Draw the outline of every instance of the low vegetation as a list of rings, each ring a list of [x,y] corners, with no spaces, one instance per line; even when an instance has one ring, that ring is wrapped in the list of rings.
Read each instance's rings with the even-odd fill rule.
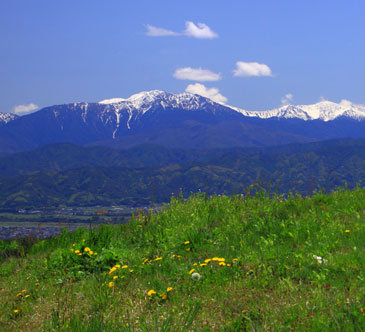
[[[365,331],[365,190],[360,188],[352,190],[339,190],[330,194],[319,193],[307,198],[296,195],[270,197],[262,191],[255,192],[252,185],[243,196],[207,196],[203,194],[194,195],[186,200],[181,197],[173,198],[168,206],[157,214],[140,213],[127,224],[78,230],[72,233],[65,232],[60,236],[36,242],[27,239],[0,242],[2,259],[0,267],[0,330],[7,331],[234,331]]]

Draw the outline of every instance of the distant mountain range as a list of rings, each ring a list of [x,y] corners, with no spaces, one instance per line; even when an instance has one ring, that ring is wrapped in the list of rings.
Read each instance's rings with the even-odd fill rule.
[[[256,147],[275,146],[292,143],[306,143],[322,140],[346,137],[360,138],[365,136],[365,108],[348,103],[337,104],[325,101],[313,105],[287,106],[268,111],[248,111],[217,103],[205,97],[188,93],[174,94],[155,90],[136,94],[127,99],[116,98],[95,103],[77,103],[47,107],[37,112],[20,117],[7,114],[0,114],[0,152],[17,152],[31,150],[49,144],[65,142],[86,146],[107,146],[115,148],[127,148],[141,144],[157,144],[171,148],[200,149],[213,148]]]
[[[281,193],[292,191],[306,195],[316,189],[331,190],[340,185],[352,188],[358,184],[363,186],[365,179],[365,139],[342,139],[303,144],[298,143],[277,147],[255,148],[206,149],[195,150],[189,149],[175,149],[151,145],[143,145],[124,150],[116,150],[105,147],[82,147],[71,144],[53,144],[32,151],[9,154],[0,158],[0,209],[13,209],[29,207],[68,205],[80,206],[125,204],[130,205],[148,204],[152,202],[168,202],[173,192],[176,196],[181,190],[185,196],[200,191],[210,194],[235,194],[246,193],[247,186],[257,184],[254,188]]]

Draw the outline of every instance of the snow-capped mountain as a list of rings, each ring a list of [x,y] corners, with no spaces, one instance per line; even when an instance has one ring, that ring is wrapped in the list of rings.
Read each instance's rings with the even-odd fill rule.
[[[340,117],[344,117],[360,121],[365,119],[365,105],[355,105],[349,102],[343,101],[340,103],[336,103],[328,101],[323,101],[310,105],[285,105],[281,107],[265,111],[249,111],[240,109],[235,107],[231,107],[245,116],[252,117],[256,117],[264,119],[275,118],[295,118],[307,121],[308,120],[314,120],[331,121]]]
[[[14,120],[14,119],[18,118],[18,115],[10,113],[0,113],[0,125],[3,124],[5,124],[9,122]]]
[[[116,98],[104,100],[97,103],[76,103],[51,106],[21,117],[2,125],[0,129],[0,151],[10,152],[28,150],[44,145],[59,142],[68,142],[80,145],[106,145],[118,148],[124,148],[143,143],[159,144],[171,147],[193,148],[248,146],[267,146],[345,137],[365,137],[365,117],[365,107],[345,102],[338,104],[326,101],[311,105],[289,105],[267,111],[249,111],[217,103],[206,97],[189,93],[174,94],[155,90],[135,94],[128,98]]]

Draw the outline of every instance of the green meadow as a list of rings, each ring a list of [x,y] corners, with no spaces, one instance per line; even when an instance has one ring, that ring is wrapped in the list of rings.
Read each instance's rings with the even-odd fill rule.
[[[32,238],[0,242],[0,331],[147,331],[365,331],[365,190],[360,188],[352,190],[340,189],[329,194],[318,192],[311,197],[270,195],[251,187],[244,195],[222,196],[192,195],[189,199],[174,198],[158,213],[143,213],[133,216],[129,223],[121,225],[101,225],[96,228],[82,229],[44,240],[36,241]]]

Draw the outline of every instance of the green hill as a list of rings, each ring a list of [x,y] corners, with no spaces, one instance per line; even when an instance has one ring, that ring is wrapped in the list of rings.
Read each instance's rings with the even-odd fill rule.
[[[303,198],[298,195],[267,197],[262,191],[254,192],[255,185],[245,195],[231,196],[208,196],[201,194],[186,199],[175,198],[158,214],[134,216],[128,224],[115,226],[101,226],[96,229],[78,231],[38,242],[31,238],[0,243],[2,260],[0,268],[0,331],[230,331],[365,331],[365,193],[365,189],[341,190],[328,194],[317,193],[314,197]]]
[[[56,144],[32,151],[14,154],[0,159],[0,208],[15,208],[65,205],[74,206],[109,205],[125,204],[130,205],[148,204],[152,202],[167,202],[172,194],[178,194],[181,190],[186,197],[193,192],[201,191],[210,194],[225,194],[230,195],[244,192],[246,187],[254,183],[259,183],[264,189],[284,193],[293,190],[302,194],[309,194],[320,187],[328,191],[340,186],[352,188],[365,182],[365,139],[344,139],[306,144],[295,144],[268,149],[264,148],[245,149],[241,148],[197,150],[169,149],[157,146],[145,145],[122,151],[99,147],[84,148],[69,144]]]

